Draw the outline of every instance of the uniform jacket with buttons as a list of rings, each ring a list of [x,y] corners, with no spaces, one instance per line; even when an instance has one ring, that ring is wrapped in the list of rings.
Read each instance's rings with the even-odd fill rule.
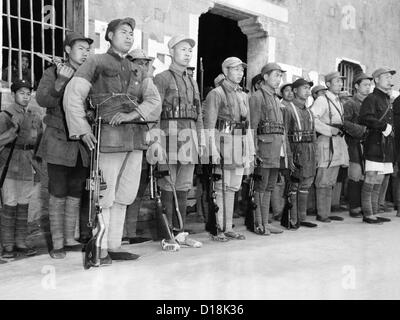
[[[33,181],[34,175],[34,169],[32,164],[34,155],[34,150],[38,141],[38,137],[42,134],[42,123],[39,115],[30,109],[25,110],[23,107],[14,104],[5,109],[14,116],[15,122],[19,124],[19,130],[15,148],[12,155],[6,178],[11,179],[27,181]],[[10,148],[4,148],[0,155],[1,170],[2,170],[10,152]],[[0,116],[0,133],[4,125],[4,118]],[[21,148],[25,146],[27,150]]]
[[[376,87],[373,92],[363,101],[360,113],[360,123],[364,125],[368,128],[368,134],[366,138],[364,146],[365,154],[365,159],[370,161],[387,163],[394,162],[394,139],[392,134],[387,137],[384,137],[383,132],[389,124],[393,126],[393,114],[392,105],[390,100],[390,96]],[[387,109],[388,111],[384,117],[384,115]]]
[[[284,122],[281,103],[276,93],[263,84],[260,89],[251,95],[250,99],[251,127],[253,130],[256,153],[258,157],[262,159],[262,167],[267,168],[280,168],[281,150],[283,146],[286,168],[288,165],[288,161],[292,161],[289,144],[286,132],[284,135],[272,134],[267,134],[257,135],[257,129],[262,122],[267,120],[277,122],[284,125]]]
[[[190,149],[184,158],[188,163],[198,163],[199,153],[199,145],[205,145],[203,127],[203,115],[199,92],[197,84],[188,74],[186,69],[177,67],[173,62],[169,69],[155,76],[154,81],[160,95],[162,103],[162,112],[172,107],[177,107],[180,101],[181,105],[196,105],[197,115],[197,121],[189,119],[167,120],[160,120],[160,128],[166,136],[166,140],[163,144],[164,149],[169,153],[171,157],[176,155],[177,161],[181,158],[175,153],[181,150],[183,145]],[[184,135],[186,141],[182,141],[177,137],[181,134]]]
[[[346,134],[345,138],[348,146],[349,157],[349,161],[356,163],[361,163],[363,156],[362,152],[361,139],[363,138],[366,131],[366,127],[359,124],[359,117],[362,100],[358,94],[347,101],[344,105],[344,122]]]
[[[226,80],[220,86],[214,89],[207,95],[204,110],[204,126],[210,133],[216,129],[217,120],[233,123],[239,123],[245,120],[249,125],[249,129],[243,135],[243,132],[236,132],[234,135],[216,130],[213,135],[216,147],[224,158],[224,168],[229,169],[239,167],[249,167],[254,157],[254,150],[253,139],[250,127],[250,111],[248,99],[248,95],[242,91],[241,87]]]
[[[318,167],[324,168],[338,166],[349,166],[349,161],[348,148],[344,138],[338,135],[333,136],[332,132],[333,128],[331,125],[343,125],[344,110],[338,96],[327,90],[326,94],[317,98],[311,108],[312,111],[315,118],[315,127],[317,134],[319,134],[317,141],[317,157]]]
[[[89,164],[89,155],[88,150],[82,141],[70,139],[67,125],[63,108],[63,98],[65,87],[58,91],[55,90],[55,82],[57,78],[56,67],[52,66],[45,71],[39,84],[36,96],[36,100],[41,107],[46,109],[46,115],[43,120],[46,126],[38,151],[37,155],[48,163],[70,167],[75,167],[77,162],[78,155],[80,154],[83,166],[88,168]],[[74,68],[68,63],[66,63],[67,66]]]
[[[94,94],[101,94],[124,93],[137,97],[139,106],[136,110],[144,121],[154,121],[158,120],[161,110],[160,96],[151,78],[147,76],[147,72],[142,67],[135,64],[126,57],[122,57],[111,48],[104,54],[97,54],[90,56],[87,60],[76,72],[74,76],[67,86],[65,91],[63,104],[70,138],[74,139],[78,139],[83,135],[91,132],[91,128],[86,118],[86,100],[89,95]],[[134,139],[134,149],[141,150],[147,149],[148,145],[147,135],[148,127],[144,125],[134,125],[133,129]]]

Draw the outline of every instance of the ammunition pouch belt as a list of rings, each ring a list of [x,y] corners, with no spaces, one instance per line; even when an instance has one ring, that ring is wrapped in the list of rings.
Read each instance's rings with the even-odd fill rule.
[[[289,142],[292,143],[313,143],[315,140],[314,132],[312,131],[307,131],[303,130],[305,131],[298,131],[288,135]]]
[[[266,122],[262,122],[258,127],[257,132],[258,135],[269,134],[273,134],[284,135],[284,131],[285,131],[284,125],[281,123],[269,121],[264,121]]]
[[[130,113],[135,110],[138,106],[137,98],[128,94],[113,93],[111,94],[94,94],[89,97],[89,107],[93,113],[98,113],[98,117],[101,117],[103,122],[101,130],[100,145],[100,152],[105,153],[109,153],[130,152],[134,150],[134,138],[135,124],[125,124],[123,123],[115,127],[108,124],[112,118],[117,112]]]
[[[244,135],[247,133],[247,129],[249,129],[249,121],[244,120],[244,121],[239,122],[229,121],[218,119],[216,123],[216,129],[221,133],[230,134],[234,135],[233,134],[237,133],[237,130],[242,130],[242,135]]]
[[[183,105],[169,106],[163,106],[163,110],[161,114],[161,120],[175,120],[184,119],[197,121],[198,117],[198,109],[196,105],[182,104]]]

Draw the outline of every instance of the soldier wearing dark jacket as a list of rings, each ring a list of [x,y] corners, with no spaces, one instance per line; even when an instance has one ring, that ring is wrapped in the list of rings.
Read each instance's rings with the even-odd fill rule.
[[[393,112],[389,94],[392,87],[392,77],[395,71],[389,68],[384,67],[375,71],[372,76],[374,80],[376,87],[373,92],[362,103],[360,114],[360,124],[365,125],[368,129],[368,133],[364,144],[366,161],[365,166],[366,177],[362,189],[361,199],[362,203],[362,210],[364,215],[363,222],[377,224],[391,220],[377,216],[379,195],[380,190],[385,174],[393,173],[394,151]]]
[[[66,257],[64,247],[72,247],[80,244],[74,240],[75,230],[79,215],[81,197],[85,186],[85,180],[88,174],[89,156],[86,146],[80,141],[70,139],[63,109],[63,96],[66,86],[80,65],[84,63],[88,57],[93,40],[76,33],[71,33],[66,36],[64,49],[68,56],[68,60],[63,64],[51,67],[46,70],[40,82],[37,93],[37,100],[40,106],[47,109],[44,121],[46,128],[37,153],[47,164],[49,179],[49,207],[50,227],[53,245],[50,256],[57,259]]]
[[[397,169],[397,173],[395,170],[395,174],[393,181],[395,193],[394,196],[394,203],[397,208],[397,217],[400,217],[400,174],[399,170],[400,158],[400,96],[394,100],[393,107],[394,118],[395,146],[394,148],[395,152],[395,160]]]
[[[285,125],[290,145],[291,152],[296,169],[292,174],[298,181],[291,183],[291,203],[292,205],[290,222],[295,229],[300,225],[306,227],[315,227],[318,225],[306,221],[308,193],[311,186],[314,180],[316,172],[316,134],[314,124],[314,118],[311,112],[306,105],[307,100],[311,93],[311,88],[314,82],[309,82],[304,79],[298,79],[291,85],[294,93],[294,100],[287,105],[284,113],[285,121]]]
[[[361,217],[361,190],[364,178],[364,158],[362,141],[366,132],[366,127],[359,124],[359,117],[361,105],[364,100],[368,95],[370,91],[372,77],[370,77],[364,73],[359,73],[354,80],[354,86],[356,91],[353,97],[344,104],[344,123],[346,135],[345,137],[348,148],[349,155],[348,182],[348,193],[350,216],[356,218]]]

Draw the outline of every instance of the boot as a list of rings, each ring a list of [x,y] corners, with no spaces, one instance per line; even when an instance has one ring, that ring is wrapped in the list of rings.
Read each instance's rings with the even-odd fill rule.
[[[351,217],[357,218],[361,216],[361,194],[362,182],[356,182],[352,180],[348,180],[348,190],[347,195],[348,193],[349,209],[349,213]]]
[[[255,211],[255,220],[254,222],[256,227],[254,232],[260,235],[268,235],[270,234],[269,230],[265,230],[265,228],[263,226],[262,219],[262,215],[261,210],[264,193],[259,192],[255,192],[254,195],[254,200],[257,207]]]
[[[28,204],[17,204],[16,223],[15,239],[16,245],[16,250],[28,256],[33,256],[38,252],[33,248],[29,247],[26,243],[26,239],[28,234]]]
[[[15,257],[14,247],[15,245],[15,232],[16,222],[17,206],[12,206],[4,205],[2,210],[1,221],[1,237],[3,249],[3,258],[11,258]]]
[[[122,244],[122,240],[123,228],[126,214],[126,210],[127,206],[116,202],[115,201],[110,209],[110,219],[108,235],[108,248],[109,252],[112,251],[118,251]]]
[[[80,199],[68,196],[66,199],[65,205],[64,226],[64,242],[65,246],[69,247],[73,247],[80,246],[79,242],[75,241],[75,233],[78,220],[79,213],[80,207]]]
[[[58,198],[50,194],[49,203],[49,212],[50,228],[52,240],[53,248],[50,252],[50,256],[55,259],[61,259],[65,257],[64,244],[64,222],[65,210],[66,198]]]
[[[329,219],[330,207],[331,205],[330,200],[328,204],[328,198],[327,200],[329,188],[316,188],[317,209],[318,213],[317,218],[318,221],[325,222],[327,223],[332,221]]]
[[[312,228],[317,227],[317,224],[312,223],[306,221],[307,213],[308,193],[308,191],[299,191],[297,195],[297,202],[298,214],[301,226],[306,227]]]
[[[341,221],[345,220],[341,217],[339,216],[331,216],[330,213],[332,206],[332,198],[334,194],[333,189],[332,187],[328,187],[326,191],[326,206],[327,204],[326,212],[328,212],[329,218],[332,221]],[[341,188],[341,183],[340,185],[340,190]]]

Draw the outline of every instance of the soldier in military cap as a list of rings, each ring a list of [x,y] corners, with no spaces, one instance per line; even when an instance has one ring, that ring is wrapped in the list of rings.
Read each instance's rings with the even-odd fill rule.
[[[39,105],[47,110],[44,120],[46,128],[38,150],[38,155],[47,165],[49,180],[49,208],[50,228],[53,246],[50,252],[51,257],[57,259],[64,258],[66,254],[65,249],[79,248],[79,244],[74,238],[76,225],[78,221],[82,195],[85,185],[85,181],[88,175],[89,158],[88,149],[82,141],[70,139],[63,109],[63,96],[66,86],[74,75],[76,71],[87,59],[90,53],[90,46],[94,41],[75,32],[69,32],[64,42],[64,49],[67,55],[67,60],[63,63],[52,66],[45,71],[39,84],[36,98]]]
[[[163,147],[169,158],[159,164],[159,169],[170,171],[171,175],[159,180],[161,191],[161,199],[166,211],[170,225],[180,228],[175,220],[174,210],[173,190],[171,184],[174,184],[177,194],[179,210],[183,220],[183,229],[185,225],[188,192],[192,188],[194,168],[202,151],[199,149],[205,147],[205,142],[203,131],[202,109],[198,87],[193,78],[188,75],[187,68],[191,60],[193,48],[195,44],[194,40],[183,35],[176,35],[167,43],[172,60],[169,69],[157,75],[154,80],[160,94],[162,102],[162,107],[160,127],[166,135],[166,143]],[[202,246],[202,243],[189,237],[188,233],[182,230],[172,239],[165,241],[163,249],[168,250],[170,244],[176,249],[180,245],[198,248]],[[180,152],[188,145],[189,154]]]
[[[363,215],[363,221],[372,224],[379,224],[390,221],[390,219],[378,216],[379,204],[379,195],[381,187],[385,174],[389,174],[393,173],[394,152],[393,111],[390,95],[393,84],[393,76],[397,71],[387,67],[382,67],[373,72],[372,77],[375,84],[375,90],[365,98],[362,103],[360,113],[360,124],[365,125],[368,129],[368,133],[365,140],[365,178],[361,193],[361,200]]]
[[[217,164],[222,163],[217,168],[216,173],[221,174],[222,179],[218,180],[215,185],[216,195],[216,203],[219,209],[216,215],[217,229],[217,234],[211,238],[216,241],[226,241],[231,239],[244,240],[245,236],[233,230],[233,224],[234,202],[235,194],[240,188],[245,167],[249,165],[250,161],[249,157],[255,155],[250,152],[249,146],[253,146],[252,136],[247,139],[250,133],[249,128],[250,111],[247,95],[240,86],[243,77],[246,64],[236,57],[231,57],[224,60],[222,64],[222,68],[225,78],[219,87],[214,89],[207,95],[204,113],[204,128],[210,130],[211,142],[210,141],[213,159],[213,163]]]
[[[101,245],[101,265],[111,264],[112,260],[135,260],[139,256],[122,250],[121,245],[126,209],[135,199],[139,185],[139,178],[141,171],[143,149],[147,148],[146,133],[149,128],[145,125],[137,125],[128,122],[137,121],[149,121],[158,119],[160,112],[160,97],[147,71],[132,62],[128,55],[134,41],[133,33],[135,26],[135,20],[130,18],[112,20],[107,27],[105,38],[110,44],[110,48],[107,53],[92,55],[78,70],[66,88],[64,96],[64,106],[70,139],[82,140],[89,149],[93,151],[97,142],[92,132],[91,127],[86,117],[86,109],[85,102],[87,98],[103,118],[99,165],[107,186],[106,190],[101,191],[100,203],[106,228]]]
[[[315,149],[316,136],[314,124],[314,118],[311,112],[306,105],[307,100],[311,93],[310,90],[314,83],[301,78],[299,78],[291,85],[294,93],[294,100],[285,109],[284,115],[285,119],[285,124],[288,135],[293,161],[296,167],[296,171],[291,174],[298,180],[291,184],[291,203],[293,206],[291,210],[291,224],[296,229],[298,225],[306,227],[315,227],[318,225],[306,221],[306,217],[307,203],[309,190],[314,180],[316,171],[316,147]]]
[[[281,229],[275,227],[268,223],[271,195],[277,181],[279,169],[289,168],[294,170],[284,124],[281,103],[276,93],[282,79],[284,71],[277,63],[268,63],[262,68],[261,73],[263,80],[260,90],[252,94],[250,98],[251,127],[254,131],[254,142],[259,170],[262,177],[262,181],[256,181],[255,190],[255,199],[257,206],[256,215],[257,233],[261,235],[268,235],[271,233],[282,233]]]
[[[319,96],[324,95],[327,89],[325,86],[321,85],[317,85],[312,88],[311,93],[314,100],[315,101]]]
[[[2,203],[3,207],[1,219],[1,236],[4,258],[11,258],[15,257],[17,252],[30,256],[35,255],[37,251],[26,243],[28,218],[28,213],[29,201],[34,189],[34,169],[32,166],[32,162],[37,144],[38,137],[41,135],[42,129],[41,121],[37,115],[27,110],[28,105],[31,100],[31,95],[32,87],[30,82],[26,80],[18,80],[12,84],[11,89],[15,102],[0,113],[0,141],[4,139],[8,141],[0,155],[0,173],[3,170],[12,149],[14,149],[9,163],[9,167],[3,185]]]
[[[362,217],[361,202],[361,190],[363,183],[365,171],[364,160],[364,155],[362,142],[365,137],[366,127],[359,123],[359,119],[361,104],[369,94],[373,78],[364,73],[360,73],[355,76],[354,81],[355,95],[344,104],[344,119],[346,131],[346,135],[345,137],[348,147],[349,156],[348,183],[347,192],[349,203],[349,214],[351,217],[358,218]]]
[[[334,216],[330,216],[333,186],[335,185],[340,167],[343,166],[347,167],[349,163],[349,159],[347,145],[344,139],[344,110],[339,95],[343,87],[343,78],[339,72],[333,72],[325,75],[325,82],[328,89],[325,94],[318,97],[312,106],[311,109],[315,117],[315,127],[317,134],[319,134],[317,141],[317,152],[318,156],[317,161],[317,173],[315,181],[318,214],[317,219],[322,222],[331,222],[331,220],[336,220],[340,221],[344,218]]]

